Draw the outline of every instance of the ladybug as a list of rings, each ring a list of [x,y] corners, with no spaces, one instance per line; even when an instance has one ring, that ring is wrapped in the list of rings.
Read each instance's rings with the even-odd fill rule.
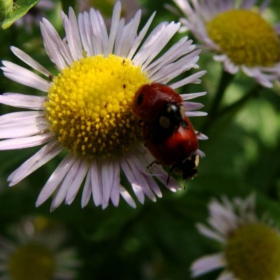
[[[182,119],[184,114],[183,101],[180,95],[176,93],[173,89],[165,85],[157,83],[153,83],[151,84],[147,84],[140,87],[134,96],[132,108],[135,114],[144,122],[151,122],[156,121],[162,110],[168,110],[169,106],[170,111],[176,111],[176,113],[180,113]],[[172,104],[174,106],[172,109]],[[179,109],[179,111],[176,110]]]
[[[197,172],[197,168],[199,161],[199,156],[194,154],[198,148],[198,142],[196,134],[192,125],[188,118],[186,117],[181,96],[168,86],[156,83],[142,86],[135,94],[133,102],[133,112],[141,119],[142,133],[145,145],[155,159],[157,163],[171,167],[169,173],[173,171],[182,175],[183,179],[187,180],[194,177]]]

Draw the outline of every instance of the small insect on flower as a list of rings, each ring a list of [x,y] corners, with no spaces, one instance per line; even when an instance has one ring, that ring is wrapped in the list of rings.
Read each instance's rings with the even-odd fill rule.
[[[183,179],[187,180],[193,178],[197,173],[197,169],[199,161],[199,155],[197,154],[198,146],[198,140],[197,135],[190,121],[186,115],[182,97],[171,88],[165,85],[157,83],[143,85],[135,94],[133,102],[133,112],[141,119],[142,125],[142,135],[144,140],[144,144],[159,164],[170,166],[169,174],[174,171],[182,175]]]

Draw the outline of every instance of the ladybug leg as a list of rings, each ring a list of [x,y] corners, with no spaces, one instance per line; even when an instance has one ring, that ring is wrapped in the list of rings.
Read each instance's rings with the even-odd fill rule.
[[[166,185],[168,185],[171,175],[172,171],[177,167],[177,163],[173,164],[175,165],[172,165],[168,172],[168,176],[166,181]]]
[[[149,164],[146,168],[148,169],[153,165],[156,163],[157,164],[159,164],[159,162],[158,162],[154,160],[154,161]]]

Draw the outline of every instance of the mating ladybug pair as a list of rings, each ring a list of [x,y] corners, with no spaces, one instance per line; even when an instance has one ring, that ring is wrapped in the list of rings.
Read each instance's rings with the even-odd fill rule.
[[[171,167],[169,173],[173,171],[182,175],[183,179],[187,180],[194,177],[197,173],[197,169],[199,161],[199,156],[195,154],[198,148],[198,141],[197,136],[191,123],[185,115],[185,111],[183,105],[183,101],[180,95],[176,93],[173,89],[165,85],[155,83],[143,85],[136,93],[133,102],[133,111],[141,120],[143,138],[145,145],[155,159],[157,163]]]

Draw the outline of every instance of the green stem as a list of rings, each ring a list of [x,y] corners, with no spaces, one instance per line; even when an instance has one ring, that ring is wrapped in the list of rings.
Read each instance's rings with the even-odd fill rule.
[[[262,88],[261,86],[257,84],[256,86],[255,86],[247,92],[244,96],[234,103],[225,107],[218,112],[215,116],[215,119],[221,118],[223,116],[230,113],[235,113],[241,109],[252,97],[256,97],[259,93]]]
[[[203,133],[204,132],[208,129],[210,124],[212,123],[212,119],[214,119],[218,109],[219,109],[221,103],[226,89],[233,79],[234,77],[235,76],[223,70],[221,75],[219,85],[210,109],[208,113],[208,116],[206,121],[202,128]]]
[[[216,114],[216,112],[220,106],[223,97],[226,90],[226,89],[231,82],[234,76],[231,74],[223,70],[220,80],[219,86],[216,93],[211,107],[209,111],[209,116],[212,116]]]

